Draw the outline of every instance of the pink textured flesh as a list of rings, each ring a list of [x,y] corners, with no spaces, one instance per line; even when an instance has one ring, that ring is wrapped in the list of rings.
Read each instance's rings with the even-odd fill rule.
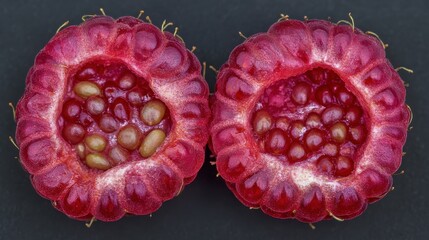
[[[288,20],[274,24],[266,33],[256,34],[234,49],[228,61],[219,72],[216,86],[217,90],[212,105],[211,141],[213,150],[217,157],[216,165],[221,177],[226,181],[229,188],[242,203],[248,207],[259,208],[267,214],[277,218],[295,218],[304,222],[315,222],[330,218],[351,219],[359,215],[366,209],[367,205],[381,198],[390,190],[392,183],[392,174],[400,167],[410,114],[405,102],[405,88],[399,76],[386,58],[383,47],[377,39],[347,25],[337,25],[321,20],[300,21]]]
[[[23,166],[31,175],[32,183],[39,194],[53,202],[55,207],[70,217],[81,220],[94,218],[104,221],[114,221],[120,219],[124,214],[145,215],[156,211],[163,202],[179,194],[185,185],[193,181],[204,160],[204,150],[208,137],[207,129],[210,116],[208,105],[208,87],[201,75],[201,67],[197,58],[171,33],[163,32],[154,26],[132,17],[123,17],[116,20],[106,16],[96,16],[77,26],[71,26],[58,32],[37,56],[27,76],[25,93],[17,105],[17,130],[16,137],[20,150],[20,158]],[[155,122],[144,122],[140,112],[149,101],[156,101],[165,105],[165,114]],[[139,150],[140,145],[152,130],[161,130],[166,136],[164,140],[148,150],[156,150],[143,157],[147,150]],[[79,92],[74,88],[82,82],[99,90],[95,96],[85,97],[87,88]],[[128,135],[119,142],[120,130],[130,125],[134,128],[131,138],[138,136],[134,142]],[[97,162],[85,161],[85,156],[93,153],[101,155],[107,162]],[[85,146],[83,153],[78,151],[79,146]],[[96,140],[86,138],[96,134]]]

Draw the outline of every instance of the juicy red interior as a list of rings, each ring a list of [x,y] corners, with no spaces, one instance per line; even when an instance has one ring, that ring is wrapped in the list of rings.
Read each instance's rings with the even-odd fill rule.
[[[138,146],[143,142],[146,136],[154,129],[161,129],[167,136],[171,126],[171,121],[169,112],[167,106],[162,119],[158,123],[149,125],[142,121],[140,113],[145,104],[156,99],[155,95],[148,85],[147,81],[130,71],[124,63],[112,61],[94,61],[81,66],[75,73],[70,76],[68,86],[67,92],[65,96],[62,112],[58,120],[59,127],[65,140],[76,148],[77,154],[85,165],[85,157],[92,153],[96,153],[103,157],[108,161],[109,168],[124,162],[137,160],[142,158],[138,147],[134,149],[126,149],[118,143],[118,135],[121,129],[131,125],[138,131],[132,134],[137,137]],[[83,82],[92,83],[100,90],[100,93],[89,97],[82,97],[75,92],[76,85]],[[105,140],[106,146],[100,151],[95,151],[88,146],[86,139],[94,134]],[[105,170],[97,167],[95,169]],[[113,147],[116,151],[112,152]]]
[[[349,175],[354,169],[354,161],[357,150],[365,141],[367,134],[367,128],[362,108],[357,99],[346,87],[344,83],[337,74],[330,70],[319,68],[315,68],[301,75],[278,81],[266,89],[255,106],[252,121],[254,136],[259,145],[261,151],[275,156],[286,164],[298,164],[304,161],[312,161],[320,172],[333,177],[343,177]]]

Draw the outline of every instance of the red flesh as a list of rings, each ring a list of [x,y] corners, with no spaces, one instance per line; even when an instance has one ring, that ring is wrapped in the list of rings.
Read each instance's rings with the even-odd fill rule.
[[[63,29],[41,50],[28,74],[26,91],[16,107],[17,129],[16,137],[20,150],[21,163],[30,174],[34,186],[40,195],[52,201],[57,209],[75,219],[86,220],[93,217],[103,221],[116,221],[126,213],[140,215],[149,214],[157,210],[163,202],[179,194],[185,184],[192,182],[203,163],[205,145],[208,139],[207,126],[210,115],[208,107],[208,87],[201,75],[201,67],[196,57],[171,33],[163,32],[154,26],[132,17],[123,17],[115,20],[109,17],[96,16],[79,25]],[[120,128],[133,125],[143,139],[152,129],[162,129],[167,136],[152,156],[144,158],[132,147],[127,150],[122,148],[112,153],[117,162],[109,158],[110,168],[106,170],[90,168],[78,155],[75,149],[77,144],[82,142],[84,136],[95,133],[107,140],[107,146],[100,154],[108,154],[117,144],[116,137]],[[150,99],[157,99],[163,102],[167,109],[162,121],[152,126],[143,123],[139,116],[140,108]],[[75,94],[72,87],[83,80],[97,84],[101,91],[99,97],[83,98]]]
[[[215,97],[212,104],[213,118],[211,125],[211,139],[213,151],[217,156],[216,166],[221,176],[238,199],[248,207],[261,208],[266,214],[278,218],[295,218],[304,222],[314,222],[335,217],[343,219],[351,219],[361,214],[368,204],[381,198],[391,189],[392,175],[400,166],[410,114],[405,102],[405,88],[399,76],[386,58],[384,50],[378,39],[363,33],[358,29],[321,20],[302,21],[286,20],[273,25],[267,33],[261,33],[251,37],[233,50],[228,61],[221,69],[218,75]]]

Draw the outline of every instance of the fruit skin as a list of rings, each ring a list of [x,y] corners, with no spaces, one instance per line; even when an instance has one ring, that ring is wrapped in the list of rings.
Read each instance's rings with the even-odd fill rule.
[[[211,101],[212,114],[210,147],[217,158],[216,164],[219,174],[226,182],[228,187],[241,202],[248,207],[259,208],[270,216],[278,218],[294,218],[304,222],[315,222],[330,218],[351,219],[358,216],[366,209],[367,205],[382,198],[392,187],[392,174],[399,168],[402,158],[402,148],[405,142],[410,118],[410,113],[405,103],[405,88],[400,77],[386,58],[384,48],[375,37],[364,34],[361,30],[347,25],[338,25],[322,20],[301,21],[297,20],[284,20],[272,25],[267,33],[259,33],[248,38],[233,50],[228,60],[221,68],[217,77],[215,97]],[[287,79],[318,67],[329,69],[337,73],[344,82],[346,87],[356,96],[366,114],[367,138],[355,155],[355,171],[347,177],[336,179],[325,178],[313,168],[299,167],[304,165],[282,164],[274,158],[261,151],[256,142],[252,130],[252,115],[256,103],[266,88],[278,80]]]
[[[53,202],[54,207],[74,219],[87,220],[93,217],[103,221],[116,221],[126,214],[145,215],[156,211],[164,201],[168,200],[179,194],[185,185],[193,181],[204,161],[204,151],[208,136],[207,130],[210,113],[208,106],[208,86],[201,74],[201,66],[195,55],[185,48],[184,44],[170,33],[162,31],[153,25],[132,17],[123,17],[116,19],[106,16],[96,16],[77,26],[70,26],[58,32],[38,54],[27,76],[25,92],[17,105],[16,116],[17,121],[16,140],[20,150],[20,160],[23,166],[30,174],[33,185],[39,194]],[[164,143],[156,154],[141,161],[133,161],[122,164],[101,173],[91,171],[81,163],[75,151],[62,137],[56,121],[61,112],[69,74],[85,62],[110,59],[122,62],[137,75],[146,79],[158,98],[166,104],[172,117],[172,128]]]

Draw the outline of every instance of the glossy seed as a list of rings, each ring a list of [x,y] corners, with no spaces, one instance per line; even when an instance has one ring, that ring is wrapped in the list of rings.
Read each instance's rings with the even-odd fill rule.
[[[335,169],[335,167],[333,163],[332,159],[326,156],[321,156],[317,161],[317,166],[318,170],[327,174],[331,175],[334,173]]]
[[[109,157],[117,163],[125,162],[127,160],[129,153],[124,149],[121,147],[117,146],[113,148],[109,151]]]
[[[105,110],[106,106],[106,105],[103,99],[99,97],[95,96],[91,97],[89,97],[86,102],[86,107],[88,112],[93,115],[98,115],[102,113]]]
[[[323,139],[324,134],[325,133],[318,129],[312,129],[306,133],[305,138],[305,143],[309,150],[313,151],[317,150],[323,145],[324,141],[324,137]]]
[[[290,124],[290,120],[284,117],[280,117],[282,118],[278,118],[275,124],[275,127],[280,129],[286,132],[288,131]]]
[[[140,154],[144,157],[149,157],[156,152],[156,151],[161,144],[162,144],[166,137],[166,135],[164,131],[159,129],[155,129],[150,132],[145,138],[142,143],[139,150]]]
[[[269,113],[263,110],[261,110],[257,112],[256,111],[253,123],[253,127],[254,131],[258,134],[262,134],[266,132],[271,128],[272,122],[271,115],[270,117]]]
[[[90,135],[85,138],[85,144],[92,150],[100,152],[104,150],[107,144],[107,143],[106,139],[102,136],[101,135],[93,134],[94,135]]]
[[[134,125],[127,125],[120,130],[117,136],[117,140],[119,144],[120,145],[125,148],[129,150],[133,150],[137,149],[140,143],[141,135],[141,134],[138,128]]]
[[[292,123],[290,129],[290,133],[293,138],[299,138],[303,136],[306,130],[305,126],[302,121],[296,121]]]
[[[76,145],[76,151],[79,157],[82,159],[85,157],[85,145],[82,143],[78,143],[80,144]]]
[[[79,124],[71,123],[73,124],[66,124],[64,127],[63,131],[63,135],[68,142],[72,144],[75,144],[83,140],[83,139],[85,135],[85,131],[83,127]]]
[[[67,101],[66,101],[63,106],[62,115],[66,120],[70,121],[74,121],[78,119],[81,112],[81,107],[79,102],[75,99],[71,99]]]
[[[335,142],[339,143],[341,143],[345,142],[345,141],[347,134],[347,127],[344,123],[340,122],[336,123],[330,128],[331,139],[332,138]]]
[[[356,144],[360,144],[364,142],[366,136],[366,132],[365,128],[361,125],[359,126],[353,127],[349,129],[349,134],[351,142],[355,143]]]
[[[308,83],[302,82],[295,85],[292,90],[291,96],[293,101],[297,104],[302,105],[306,104],[309,98],[311,90],[311,88]]]
[[[349,123],[349,124],[353,125],[358,124],[361,120],[362,115],[362,111],[359,107],[355,106],[351,106],[353,107],[350,107],[345,116],[345,118]]]
[[[265,148],[267,152],[274,154],[281,154],[285,152],[288,146],[288,143],[286,133],[280,129],[274,128],[276,129],[271,130],[269,134],[265,143]]]
[[[87,81],[83,81],[76,84],[73,89],[76,94],[81,97],[85,99],[91,96],[101,95],[99,94],[101,93],[100,89],[97,84]]]
[[[314,128],[322,126],[322,122],[320,116],[316,113],[313,112],[308,115],[306,121],[306,126],[310,128]]]
[[[142,109],[140,113],[140,119],[146,124],[150,126],[156,125],[156,124],[160,123],[164,116],[166,111],[166,107],[164,103],[162,101],[154,99],[147,102]]]
[[[336,156],[338,153],[338,149],[337,145],[336,145],[332,143],[330,143],[326,144],[323,148],[323,153],[330,156]]]
[[[134,75],[129,73],[121,77],[121,79],[119,81],[119,87],[124,90],[127,90],[132,88],[133,86],[134,88],[135,82],[136,80]]]
[[[343,109],[337,106],[333,106],[325,109],[322,114],[322,120],[324,124],[328,124],[333,123],[339,120],[343,117]]]
[[[106,158],[101,154],[94,153],[92,154],[88,154],[85,159],[86,164],[91,168],[102,170],[106,170],[110,168],[110,164]]]
[[[296,142],[295,142],[291,144],[288,154],[289,160],[292,162],[297,162],[303,159],[306,153],[304,147],[300,144]]]
[[[347,157],[341,156],[337,159],[336,166],[336,170],[335,174],[338,176],[342,176],[342,177],[350,175],[353,170],[354,166],[354,165],[353,161],[349,158]]]
[[[141,106],[143,102],[142,99],[143,97],[139,92],[135,91],[130,91],[127,95],[127,99],[130,103],[131,105],[136,106]]]
[[[111,133],[117,130],[119,126],[118,122],[116,121],[114,117],[109,114],[104,114],[100,119],[99,126],[101,130],[107,133]]]

